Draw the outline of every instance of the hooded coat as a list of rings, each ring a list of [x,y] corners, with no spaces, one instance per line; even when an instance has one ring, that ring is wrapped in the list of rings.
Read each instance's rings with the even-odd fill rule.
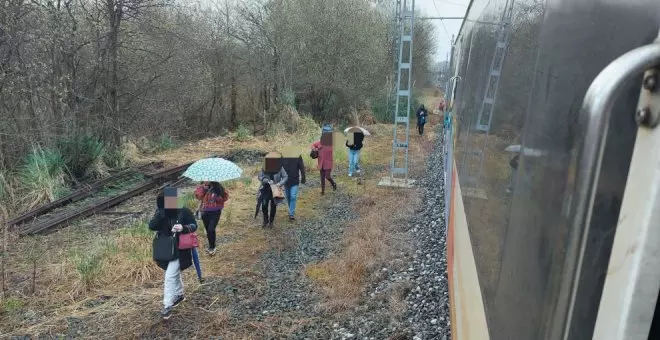
[[[333,168],[333,146],[326,146],[322,145],[321,141],[317,139],[310,147],[318,150],[317,167],[320,171],[324,169],[329,170]]]
[[[280,186],[284,186],[287,182],[288,178],[288,175],[284,167],[280,167],[279,172],[273,173],[265,172],[264,168],[259,172],[258,178],[261,184],[257,193],[257,201],[255,215],[255,219],[259,212],[259,208],[265,199],[269,199],[272,194],[268,181],[271,180],[276,184]],[[275,200],[276,204],[282,204],[284,201],[284,199],[280,198]]]
[[[149,223],[149,229],[166,236],[172,236],[172,227],[178,223],[183,225],[183,229],[181,233],[185,234],[197,231],[197,223],[191,210],[187,208],[175,209],[164,209],[164,197],[157,197],[157,210]],[[192,252],[191,248],[186,250],[178,250],[178,257],[180,264],[180,269],[184,270],[188,268],[192,265]],[[157,264],[161,269],[166,270],[169,262],[156,261]],[[178,246],[179,233],[176,236],[176,242]]]
[[[426,109],[423,104],[418,109],[416,113],[417,119],[417,124],[420,125],[424,125],[426,122],[426,118],[428,114]]]

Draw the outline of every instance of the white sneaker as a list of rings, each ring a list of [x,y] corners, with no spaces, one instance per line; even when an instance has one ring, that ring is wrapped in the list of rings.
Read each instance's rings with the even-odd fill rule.
[[[353,176],[352,173],[349,173],[348,176],[351,177]]]

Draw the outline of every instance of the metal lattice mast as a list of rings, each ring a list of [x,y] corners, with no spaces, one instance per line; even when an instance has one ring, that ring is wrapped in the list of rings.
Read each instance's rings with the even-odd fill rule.
[[[396,49],[393,49],[392,55],[393,62],[392,67],[393,73],[392,82],[388,84],[387,102],[386,109],[391,110],[392,114],[396,109],[396,100],[395,100],[397,88],[396,81],[398,73],[399,55],[399,50],[398,52],[400,37],[400,30],[401,22],[400,18],[401,0],[396,0],[394,11],[394,22],[393,22],[391,35],[392,39],[392,47],[396,46]]]
[[[486,80],[486,86],[480,109],[477,117],[475,131],[485,133],[484,137],[477,150],[469,150],[467,153],[478,158],[479,163],[477,176],[470,176],[470,173],[466,174],[466,183],[471,183],[477,188],[483,171],[484,153],[490,130],[496,101],[503,63],[508,45],[511,28],[514,0],[508,0],[501,18],[501,23],[499,26],[495,48],[488,76]],[[470,167],[464,167],[464,172],[466,168],[469,173]]]
[[[397,175],[403,175],[406,184],[408,181],[408,150],[410,131],[410,110],[412,95],[412,67],[413,45],[414,23],[414,0],[397,0],[397,8],[399,8],[398,24],[399,28],[397,71],[396,82],[396,94],[394,114],[394,135],[392,151],[391,176],[392,180]],[[397,160],[397,151],[402,151],[404,155],[402,165]],[[401,124],[405,126],[405,133],[402,137],[398,131]],[[401,103],[402,99],[405,103]]]
[[[510,30],[512,16],[513,2],[508,0],[507,7],[502,17],[502,23],[498,31],[498,38],[496,44],[495,51],[491,63],[490,71],[487,79],[485,92],[480,110],[478,115],[476,127],[477,131],[488,132],[491,126],[495,101],[497,96],[497,92],[504,58],[506,52]]]

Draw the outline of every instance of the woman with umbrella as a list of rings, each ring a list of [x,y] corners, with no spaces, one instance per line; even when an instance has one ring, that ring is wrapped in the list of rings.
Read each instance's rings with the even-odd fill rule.
[[[236,179],[241,177],[243,170],[234,163],[222,158],[205,158],[194,163],[181,175],[198,182],[209,183],[208,187],[204,185],[202,186],[208,188],[202,199],[210,192],[216,195],[214,201],[217,211],[217,220],[213,226],[213,228],[209,228],[213,221],[206,220],[202,217],[204,223],[207,230],[207,237],[209,241],[209,246],[208,253],[212,255],[215,254],[215,228],[220,217],[221,211],[224,208],[217,209],[219,198],[223,198],[222,207],[228,198],[226,192],[219,183],[225,181]],[[202,274],[196,249],[193,249],[192,254],[194,263],[197,270],[198,278],[202,282]],[[210,184],[210,182],[216,182],[217,185]],[[201,191],[199,188],[195,192]],[[204,207],[202,202],[202,207],[201,211]]]
[[[359,171],[359,162],[360,152],[363,146],[363,142],[365,135],[369,135],[369,132],[367,130],[360,127],[350,127],[343,131],[348,134],[348,138],[345,145],[349,148],[348,157],[349,155],[349,168],[348,173],[349,177],[352,177],[354,172]]]
[[[213,256],[216,252],[216,228],[221,216],[222,211],[225,203],[228,199],[228,194],[224,187],[218,182],[212,181],[205,181],[195,189],[195,197],[200,201],[200,205],[199,209],[203,223],[205,228],[208,241],[207,254]]]

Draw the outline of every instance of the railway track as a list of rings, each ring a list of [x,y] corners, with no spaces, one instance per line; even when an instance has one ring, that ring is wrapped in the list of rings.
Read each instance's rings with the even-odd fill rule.
[[[12,226],[23,224],[60,207],[86,199],[105,187],[107,185],[144,171],[155,168],[159,168],[163,166],[163,162],[150,162],[150,163],[134,168],[126,169],[112,176],[86,185],[70,194],[50,203],[42,205],[19,216],[5,222],[7,225]]]
[[[146,173],[144,173],[145,180],[138,182],[122,192],[109,197],[103,197],[93,200],[89,203],[73,209],[61,209],[61,212],[55,211],[48,215],[44,214],[58,208],[63,208],[66,204],[79,201],[90,198],[94,193],[99,191],[104,185],[95,186],[95,191],[88,190],[80,193],[70,195],[67,199],[68,203],[61,203],[57,206],[51,207],[47,210],[41,207],[36,209],[40,211],[31,211],[13,220],[20,220],[22,217],[23,224],[15,223],[12,224],[18,226],[17,233],[22,236],[41,234],[46,234],[68,225],[75,220],[101,213],[108,209],[118,205],[134,197],[163,186],[167,184],[176,186],[182,183],[186,179],[177,179],[193,162],[189,162],[184,164],[169,168]],[[112,180],[114,181],[125,178],[130,175],[122,174],[116,174],[123,176]],[[32,218],[31,224],[24,222]],[[207,157],[217,157],[214,154]]]

